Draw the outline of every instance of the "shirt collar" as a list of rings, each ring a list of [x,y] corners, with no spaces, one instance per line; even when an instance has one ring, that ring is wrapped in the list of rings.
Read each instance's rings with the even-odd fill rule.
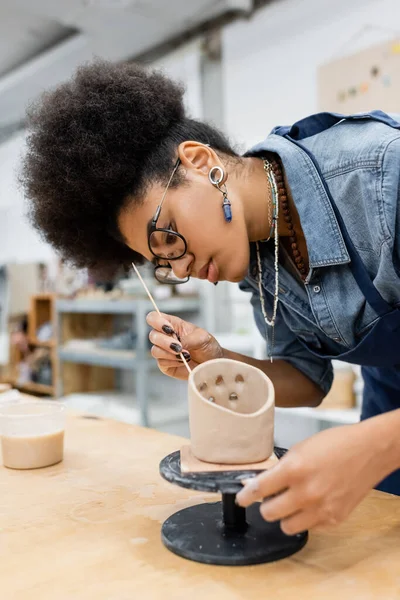
[[[306,239],[309,258],[310,269],[315,268],[350,263],[350,258],[343,237],[329,198],[322,183],[320,176],[310,156],[297,145],[287,139],[271,133],[266,139],[249,150],[244,156],[261,154],[266,151],[273,152],[279,155],[283,164],[293,199],[300,217],[301,225]]]

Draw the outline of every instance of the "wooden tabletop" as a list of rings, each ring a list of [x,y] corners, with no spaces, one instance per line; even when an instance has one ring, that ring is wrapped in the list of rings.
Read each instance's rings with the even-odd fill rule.
[[[400,599],[400,498],[373,491],[344,525],[329,531],[312,532],[307,546],[291,558],[274,563],[247,567],[219,567],[195,563],[176,556],[163,547],[160,538],[161,523],[173,512],[199,502],[216,500],[217,496],[193,492],[167,483],[158,474],[158,462],[167,454],[181,447],[183,439],[105,419],[96,420],[70,415],[67,426],[65,461],[59,465],[32,471],[14,471],[0,467],[0,593],[3,600],[222,600],[253,599],[293,600]]]

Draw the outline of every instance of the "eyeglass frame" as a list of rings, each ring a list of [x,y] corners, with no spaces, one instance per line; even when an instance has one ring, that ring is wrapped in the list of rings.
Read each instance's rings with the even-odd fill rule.
[[[165,259],[168,263],[174,260],[178,260],[186,254],[187,250],[187,243],[184,237],[180,233],[170,229],[157,227],[157,223],[167,193],[171,183],[181,162],[180,158],[178,158],[175,164],[171,175],[167,184],[160,202],[157,208],[148,230],[148,246],[150,251],[156,259],[164,260],[163,257],[157,256],[152,249],[150,240],[153,233],[157,231],[172,234],[180,238],[184,244],[184,251],[180,256],[172,258]],[[166,282],[161,282],[157,277],[156,273],[159,268],[172,268],[165,265],[157,264],[154,269],[154,275],[156,279],[162,283],[168,283]],[[179,283],[186,283],[190,278],[189,276],[180,282],[169,282],[170,285],[175,285]]]

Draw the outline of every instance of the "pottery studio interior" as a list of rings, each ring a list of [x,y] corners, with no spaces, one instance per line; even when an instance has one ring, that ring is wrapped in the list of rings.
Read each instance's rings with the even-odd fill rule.
[[[0,524],[1,538],[0,587],[2,600],[96,600],[205,598],[227,600],[273,597],[283,599],[400,599],[400,435],[400,2],[394,0],[37,0],[0,0]]]

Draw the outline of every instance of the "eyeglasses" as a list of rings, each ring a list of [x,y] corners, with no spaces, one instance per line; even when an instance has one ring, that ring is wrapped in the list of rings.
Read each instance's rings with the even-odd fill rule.
[[[157,261],[154,271],[155,278],[161,283],[166,284],[175,285],[187,282],[189,280],[189,276],[183,279],[176,276],[173,272],[170,262],[181,258],[186,254],[187,248],[187,244],[185,239],[182,235],[170,228],[157,228],[157,224],[166,195],[172,180],[180,164],[180,158],[176,162],[172,173],[148,230],[148,245],[149,249]]]

